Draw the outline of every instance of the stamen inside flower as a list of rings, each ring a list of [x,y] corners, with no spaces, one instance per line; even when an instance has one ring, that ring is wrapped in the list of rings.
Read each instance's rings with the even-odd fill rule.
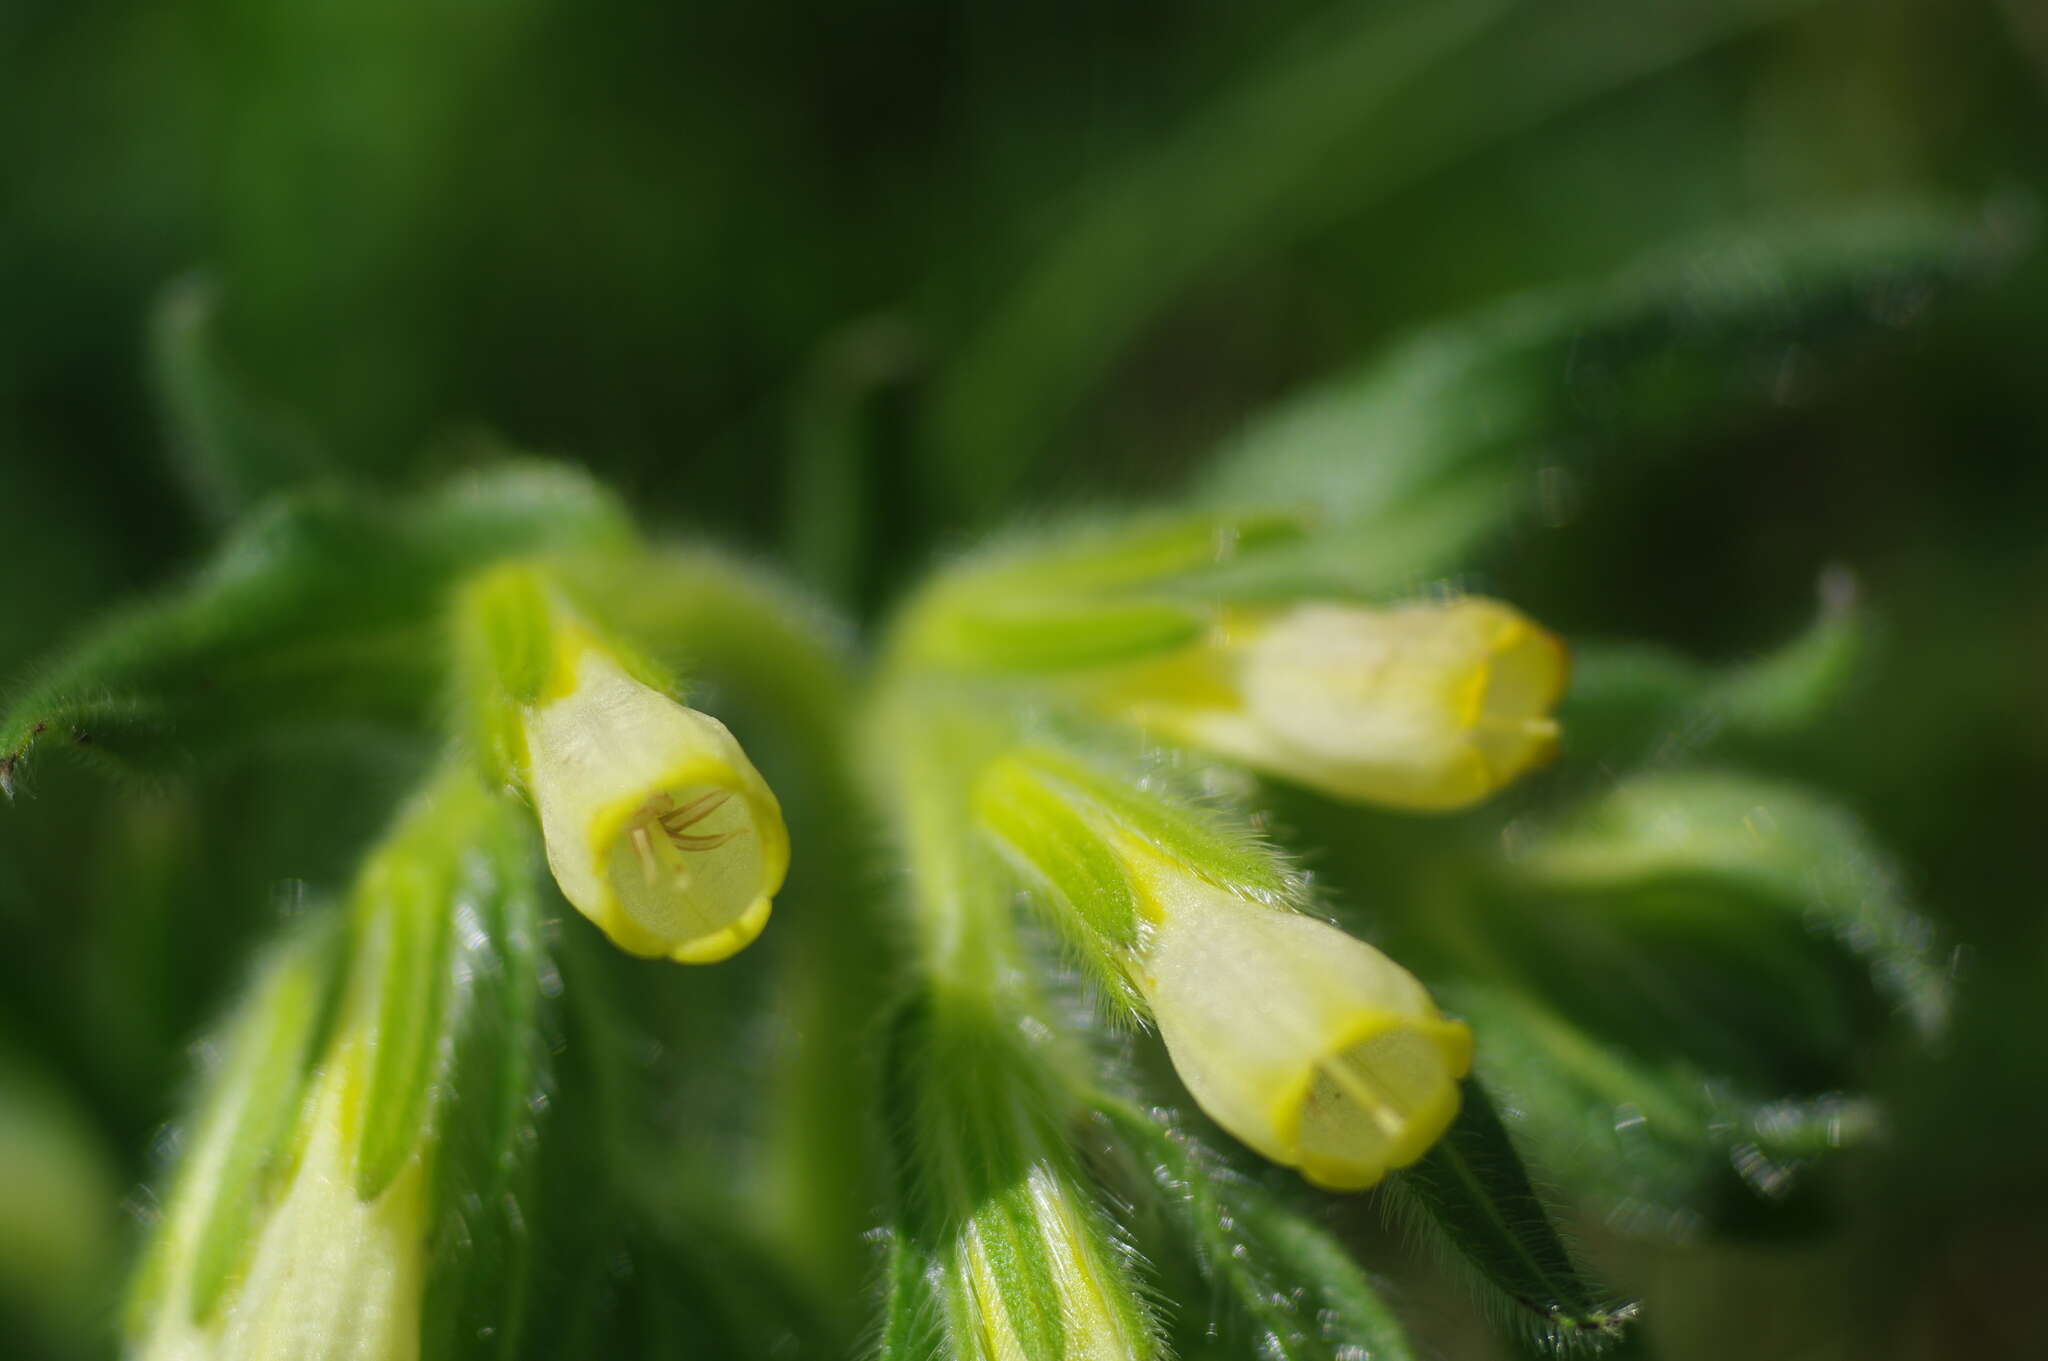
[[[630,919],[650,932],[687,938],[718,931],[740,917],[760,896],[763,879],[762,852],[744,801],[725,788],[702,786],[658,793],[644,802],[628,821],[608,852],[607,869],[616,897]]]
[[[1400,1025],[1318,1060],[1301,1113],[1298,1135],[1303,1170],[1315,1181],[1342,1188],[1368,1183],[1391,1161],[1406,1162],[1413,1154],[1394,1146],[1418,1135],[1418,1114],[1443,1103],[1458,1074],[1446,1060],[1443,1043],[1419,1029]],[[1428,1130],[1424,1140],[1435,1137],[1435,1127]]]

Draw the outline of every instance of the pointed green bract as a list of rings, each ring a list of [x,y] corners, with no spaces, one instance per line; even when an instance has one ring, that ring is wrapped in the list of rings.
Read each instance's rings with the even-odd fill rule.
[[[554,662],[553,617],[547,599],[548,579],[528,563],[512,563],[480,573],[461,588],[452,608],[455,683],[471,749],[499,781],[514,781],[528,758],[519,710],[539,702]]]
[[[962,602],[925,622],[918,641],[919,652],[930,661],[963,669],[1031,673],[1099,667],[1168,651],[1198,638],[1207,623],[1200,611],[1172,600],[1062,598],[1055,595]]]
[[[1096,1105],[1139,1160],[1143,1194],[1163,1207],[1169,1223],[1194,1246],[1200,1266],[1232,1308],[1231,1331],[1249,1333],[1245,1340],[1257,1355],[1279,1361],[1410,1361],[1417,1355],[1389,1305],[1348,1252],[1330,1234],[1225,1166],[1185,1130],[1162,1124],[1155,1114],[1106,1098]]]
[[[283,409],[262,401],[243,384],[219,339],[220,297],[216,281],[201,273],[173,280],[156,299],[148,337],[151,375],[165,420],[172,459],[198,509],[212,521],[223,524],[278,493],[291,490],[328,471],[327,461],[309,433]]]
[[[1618,911],[1625,892],[1661,884],[1690,883],[1713,886],[1695,907],[1692,920],[1706,933],[1739,935],[1747,929],[1769,932],[1772,925],[1737,906],[1745,901],[1773,904],[1793,930],[1830,941],[1867,965],[1877,985],[1923,1033],[1934,1033],[1948,1012],[1949,998],[1932,928],[1905,903],[1897,874],[1853,819],[1805,790],[1775,781],[1726,772],[1690,771],[1646,774],[1626,782],[1543,833],[1532,835],[1511,866],[1515,878],[1549,893],[1614,896]]]
[[[1149,1319],[1068,1144],[1064,1127],[1077,1114],[1055,1077],[1020,1041],[1018,1033],[974,998],[940,993],[911,1002],[892,1024],[887,1058],[888,1122],[898,1141],[888,1328],[899,1348],[931,1333],[926,1317],[937,1316],[951,1356],[989,1361],[1134,1361],[1159,1355]]]
[[[1118,766],[1113,759],[1089,760],[1061,747],[1036,744],[1017,750],[990,769],[1002,787],[1017,792],[1029,787],[1034,804],[1044,808],[1057,801],[1070,818],[1091,820],[1097,842],[1111,830],[1127,833],[1211,883],[1260,898],[1281,899],[1297,894],[1299,887],[1285,859],[1246,827],[1234,825],[1175,784],[1170,774]]]
[[[1102,668],[1165,653],[1196,641],[1215,620],[1214,602],[1204,585],[1212,575],[1300,539],[1306,525],[1300,516],[1255,513],[1203,513],[1138,521],[1113,528],[1091,523],[1027,537],[958,563],[912,603],[898,627],[897,652],[923,666],[974,672],[1030,675]]]
[[[202,1326],[211,1322],[246,1267],[257,1228],[290,1158],[289,1149],[299,1123],[301,1098],[334,974],[336,934],[330,921],[316,919],[304,924],[260,962],[247,994],[215,1041],[220,1065],[207,1081],[175,1188],[130,1292],[128,1328],[138,1335],[158,1312]]]
[[[1569,1255],[1491,1101],[1479,1082],[1468,1083],[1462,1111],[1444,1138],[1416,1165],[1398,1175],[1393,1184],[1394,1202],[1421,1228],[1448,1243],[1478,1278],[1510,1306],[1506,1314],[1547,1350],[1558,1356],[1609,1350],[1625,1340],[1639,1306],[1617,1299],[1586,1278]]]
[[[1230,508],[1220,510],[1133,517],[1120,521],[1082,521],[1016,536],[952,565],[944,575],[944,591],[950,595],[1036,593],[1043,597],[1100,594],[1200,580],[1204,575],[1301,539],[1311,526],[1311,515]]]
[[[372,1057],[364,1093],[355,1187],[364,1200],[377,1196],[418,1149],[432,1115],[433,1093],[444,1081],[451,1039],[478,1022],[472,990],[479,967],[504,968],[504,902],[530,892],[522,881],[531,871],[530,852],[516,824],[517,810],[456,767],[426,789],[364,868],[351,899],[351,970],[369,1026],[367,1046]],[[487,914],[499,931],[481,949],[464,937],[463,914]],[[514,1016],[493,1016],[481,1023],[506,1031],[498,1039],[515,1050],[524,1042]]]
[[[1543,480],[1527,474],[1532,466],[1575,477],[1594,451],[1612,460],[1697,438],[1703,425],[1770,400],[1768,381],[1789,346],[1845,346],[1882,328],[1886,301],[1910,290],[1947,290],[1984,273],[1997,254],[1982,224],[1963,215],[1906,203],[1785,228],[1726,233],[1665,250],[1609,282],[1517,299],[1425,331],[1344,377],[1321,384],[1270,410],[1219,451],[1205,493],[1213,503],[1311,507],[1352,532],[1319,536],[1244,564],[1245,589],[1334,591],[1371,597],[1444,575],[1521,514],[1542,515]]]
[[[1071,938],[1081,941],[1078,953],[1110,1000],[1126,1009],[1139,1006],[1118,960],[1135,945],[1138,928],[1137,897],[1125,868],[1100,835],[1059,791],[1048,787],[1014,755],[995,762],[975,785],[975,814],[1026,874],[1041,877],[1051,891],[1047,900]]]
[[[1561,710],[1576,751],[1618,763],[1754,746],[1797,736],[1822,724],[1851,694],[1873,660],[1872,622],[1846,599],[1825,600],[1814,621],[1797,635],[1759,658],[1725,667],[1706,666],[1668,650],[1642,644],[1590,643],[1575,649],[1572,685]],[[1847,577],[1824,578],[1823,591],[1849,597],[1854,589]]]

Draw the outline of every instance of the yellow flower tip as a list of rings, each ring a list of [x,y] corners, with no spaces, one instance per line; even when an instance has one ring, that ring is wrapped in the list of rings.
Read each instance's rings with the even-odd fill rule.
[[[1480,801],[1555,754],[1559,729],[1551,712],[1561,695],[1569,667],[1560,641],[1505,604],[1477,597],[1381,610],[1331,603],[1299,605],[1267,621],[1251,621],[1224,645],[1235,660],[1231,700],[1197,706],[1141,706],[1141,717],[1173,735],[1337,796],[1421,810],[1453,810]]]
[[[1443,1134],[1459,1108],[1458,1080],[1469,1071],[1473,1039],[1467,1026],[1441,1017],[1420,981],[1378,951],[1320,920],[1245,900],[1153,862],[1140,865],[1140,879],[1156,910],[1135,973],[1175,1067],[1196,1102],[1222,1127],[1258,1152],[1330,1190],[1355,1190],[1373,1185],[1389,1170],[1413,1163]]]
[[[690,709],[633,678],[597,646],[581,646],[568,664],[570,683],[523,715],[529,766],[526,780],[536,802],[550,866],[565,897],[628,953],[692,963],[716,962],[742,949],[761,933],[787,869],[788,842],[778,803],[731,733],[713,717]]]
[[[1335,1191],[1362,1190],[1376,1183],[1386,1171],[1408,1166],[1428,1151],[1454,1120],[1461,1102],[1457,1081],[1469,1071],[1472,1049],[1471,1031],[1461,1021],[1426,1020],[1381,1024],[1356,1039],[1340,1039],[1315,1063],[1304,1087],[1291,1094],[1291,1106],[1276,1113],[1276,1124],[1292,1130],[1301,1174],[1313,1184]]]

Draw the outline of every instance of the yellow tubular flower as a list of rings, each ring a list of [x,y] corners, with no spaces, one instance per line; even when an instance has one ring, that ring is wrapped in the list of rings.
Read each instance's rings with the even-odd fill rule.
[[[1173,738],[1343,798],[1421,810],[1449,810],[1475,804],[1552,756],[1559,731],[1551,713],[1567,678],[1567,657],[1559,640],[1505,604],[1474,596],[1446,603],[1415,604],[1384,610],[1329,603],[1304,604],[1272,617],[1237,622],[1197,660],[1186,658],[1117,691],[1132,718]]]
[[[522,714],[527,784],[536,803],[550,866],[563,894],[620,948],[637,955],[701,964],[724,959],[750,943],[762,930],[786,871],[790,848],[777,800],[724,725],[638,681],[588,638],[571,632],[559,641],[555,684]]]
[[[1147,1000],[1176,1071],[1201,1108],[1231,1134],[1275,1162],[1297,1167],[1310,1182],[1334,1190],[1362,1189],[1419,1158],[1446,1130],[1459,1108],[1458,1080],[1469,1070],[1473,1046],[1469,1027],[1441,1016],[1421,983],[1382,953],[1320,920],[1239,898],[1142,851],[1130,850],[1130,862],[1148,920],[1129,973]]]

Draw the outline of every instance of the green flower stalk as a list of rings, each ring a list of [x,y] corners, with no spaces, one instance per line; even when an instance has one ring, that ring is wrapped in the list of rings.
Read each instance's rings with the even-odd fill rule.
[[[1472,1055],[1472,1035],[1464,1024],[1444,1018],[1415,977],[1372,947],[1290,906],[1295,886],[1277,867],[1246,877],[1239,867],[1255,857],[1165,798],[1112,779],[1058,753],[1025,751],[994,762],[976,789],[977,814],[1005,852],[1058,901],[1058,915],[1103,972],[1122,975],[1142,1014],[1151,1017],[1188,1092],[1211,1118],[1253,1149],[1328,1189],[1358,1190],[1422,1156],[1453,1120]]]
[[[1069,1145],[1089,1078],[1078,1053],[1062,1045],[1044,1020],[1046,1009],[1030,979],[1010,914],[1003,867],[976,833],[968,799],[984,743],[1001,740],[1004,728],[944,686],[893,695],[871,737],[877,773],[911,869],[908,906],[917,948],[912,996],[892,1027],[884,1074],[886,1115],[898,1139],[892,1229],[891,1295],[882,1354],[889,1361],[941,1355],[978,1361],[1150,1361],[1160,1350],[1123,1254],[1111,1240],[1091,1187]]]
[[[942,1354],[963,1361],[1145,1361],[1160,1355],[1149,1318],[1060,1129],[1074,1114],[1045,1062],[980,1000],[942,994],[916,1002],[895,1024],[887,1074],[895,1122],[907,1144],[898,1161],[895,1323],[906,1333],[934,1329],[943,1339]],[[904,1355],[915,1345],[898,1338]]]
[[[491,571],[466,589],[458,608],[462,671],[482,754],[529,794],[537,812],[550,867],[564,896],[627,953],[696,964],[723,960],[752,942],[764,927],[788,866],[788,839],[777,800],[729,731],[716,719],[671,699],[652,668],[588,623],[537,570],[512,564]]]
[[[1426,811],[1456,810],[1483,800],[1555,754],[1559,728],[1551,713],[1561,696],[1568,670],[1561,642],[1506,604],[1476,597],[1383,609],[1313,602],[1278,610],[1234,610],[1197,646],[1135,669],[1110,685],[1104,706],[1159,735],[1344,799]]]

